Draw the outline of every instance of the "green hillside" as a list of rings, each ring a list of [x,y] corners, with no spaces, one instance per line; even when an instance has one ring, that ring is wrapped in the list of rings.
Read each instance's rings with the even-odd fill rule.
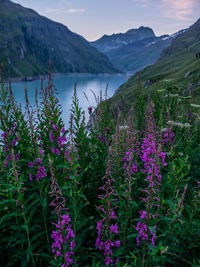
[[[200,20],[199,20],[187,30],[176,38],[169,47],[163,51],[160,57],[155,64],[148,67],[132,76],[128,81],[119,88],[114,96],[111,100],[112,106],[118,106],[122,111],[127,112],[130,108],[131,105],[136,99],[137,88],[139,83],[144,94],[150,91],[164,89],[171,86],[172,87],[176,86],[179,94],[183,95],[188,95],[188,90],[191,90],[194,97],[194,100],[197,104],[200,100],[200,58],[199,54],[200,50]]]
[[[93,47],[81,36],[70,31],[66,26],[41,16],[33,10],[23,7],[8,0],[0,0],[0,62],[4,62],[6,77],[15,77],[32,76],[42,74],[46,74],[48,71],[49,60],[52,61],[52,72],[69,73],[77,72],[80,73],[112,73],[117,71],[111,64],[106,56]]]

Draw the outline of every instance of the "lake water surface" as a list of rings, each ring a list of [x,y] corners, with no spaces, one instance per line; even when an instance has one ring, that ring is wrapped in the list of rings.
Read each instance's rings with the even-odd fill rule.
[[[86,119],[88,119],[88,106],[96,107],[96,101],[94,96],[92,90],[98,98],[101,90],[104,94],[107,84],[108,84],[108,97],[111,97],[121,84],[122,84],[128,79],[128,75],[86,75],[80,74],[72,75],[68,74],[53,78],[53,82],[58,91],[58,96],[59,102],[62,106],[63,114],[62,112],[62,117],[66,125],[68,125],[70,114],[70,110],[72,102],[73,93],[75,83],[77,86],[77,93],[79,100],[80,105],[86,113]],[[41,80],[36,80],[29,82],[16,82],[12,84],[13,91],[16,101],[21,104],[23,110],[25,106],[24,87],[25,86],[27,87],[28,91],[29,102],[34,106],[35,96],[35,88],[39,89],[38,90],[38,97],[40,90],[41,84]],[[44,82],[44,87],[48,84],[46,79]],[[84,92],[87,95],[88,101],[85,96]]]

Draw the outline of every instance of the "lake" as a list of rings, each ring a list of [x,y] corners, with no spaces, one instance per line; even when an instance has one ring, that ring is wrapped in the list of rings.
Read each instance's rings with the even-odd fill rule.
[[[53,78],[53,83],[58,91],[58,96],[59,102],[62,106],[63,111],[62,116],[65,125],[68,125],[69,120],[70,116],[70,110],[72,102],[73,93],[75,83],[77,86],[77,93],[79,100],[80,105],[86,114],[86,120],[89,117],[88,110],[89,105],[94,108],[96,107],[96,102],[94,94],[98,97],[100,95],[100,91],[104,92],[108,83],[108,97],[111,97],[121,84],[123,84],[130,77],[126,75],[97,75],[69,74],[61,75]],[[28,90],[28,95],[30,104],[34,106],[35,102],[35,88],[39,89],[38,90],[38,97],[40,92],[41,80],[36,80],[29,82],[18,82],[12,83],[12,87],[15,98],[17,102],[21,104],[23,111],[25,106],[24,87],[26,86]],[[48,84],[47,80],[44,80],[44,87]],[[87,99],[84,94],[84,92],[87,96]],[[93,95],[92,90],[94,93]]]

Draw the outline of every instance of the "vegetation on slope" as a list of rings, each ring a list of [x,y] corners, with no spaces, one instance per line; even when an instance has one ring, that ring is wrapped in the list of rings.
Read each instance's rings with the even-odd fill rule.
[[[48,73],[49,60],[53,61],[52,70],[54,72],[65,73],[69,72],[96,73],[113,73],[118,71],[111,64],[106,56],[98,51],[93,47],[82,37],[72,32],[65,26],[59,23],[54,22],[42,16],[41,16],[31,9],[25,8],[8,0],[0,0],[0,62],[4,63],[5,67],[5,77],[16,77],[31,76]]]

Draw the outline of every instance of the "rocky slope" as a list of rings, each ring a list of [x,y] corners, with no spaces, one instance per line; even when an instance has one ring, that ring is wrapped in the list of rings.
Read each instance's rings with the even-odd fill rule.
[[[82,37],[72,32],[65,26],[59,23],[54,22],[40,15],[31,9],[25,8],[8,0],[0,0],[0,62],[4,62],[5,75],[11,77],[31,76],[41,74],[46,74],[48,68],[49,60],[52,60],[52,72],[57,72],[66,73],[70,72],[95,73],[112,73],[117,71],[115,67],[111,64],[106,56],[98,51],[93,47]]]

